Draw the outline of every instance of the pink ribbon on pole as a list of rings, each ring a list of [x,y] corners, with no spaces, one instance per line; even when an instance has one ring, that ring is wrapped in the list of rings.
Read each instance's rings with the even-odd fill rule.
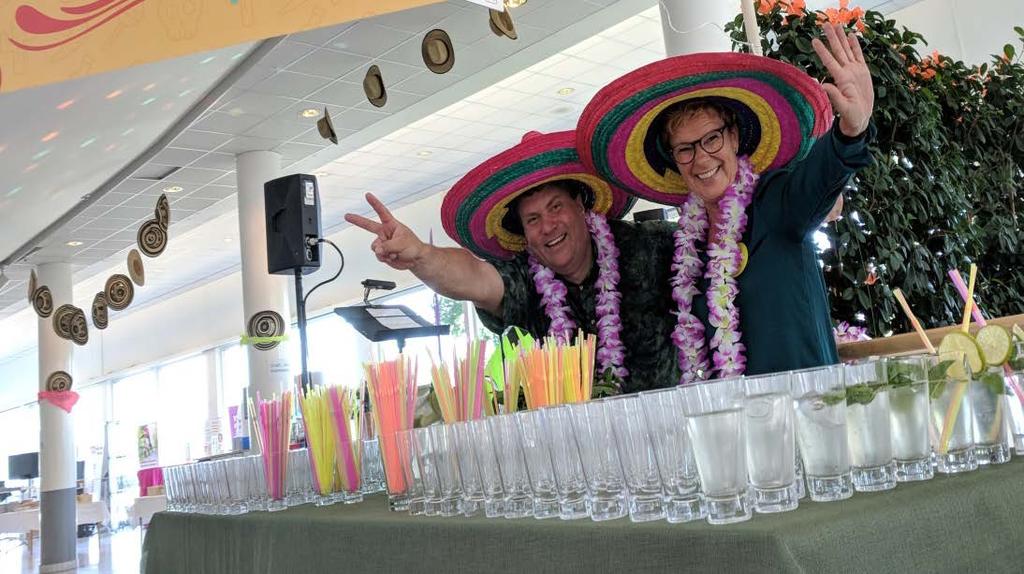
[[[70,414],[73,407],[79,399],[78,393],[71,391],[40,391],[37,398],[41,401],[48,401],[54,405]]]

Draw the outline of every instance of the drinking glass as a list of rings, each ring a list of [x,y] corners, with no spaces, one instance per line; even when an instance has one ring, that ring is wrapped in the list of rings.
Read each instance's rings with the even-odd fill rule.
[[[1007,398],[1006,376],[1002,366],[993,366],[984,371],[973,375],[969,392],[972,409],[972,420],[975,443],[973,449],[974,455],[980,465],[1008,463],[1012,454],[1007,443],[1007,427],[1005,419],[1009,416]]]
[[[378,438],[375,437],[370,439],[362,439],[362,449],[363,447],[361,474],[361,490],[364,495],[369,495],[387,490],[385,481]]]
[[[307,449],[304,448],[288,451],[288,469],[286,481],[287,487],[285,503],[289,506],[296,506],[310,502],[313,498],[312,484]]]
[[[439,515],[446,517],[456,516],[461,512],[462,500],[463,496],[457,458],[457,450],[454,430],[451,425],[438,423],[428,427],[440,495],[438,510]]]
[[[1009,412],[1009,432],[1015,451],[1018,456],[1024,455],[1024,341],[1015,343],[1015,356],[1010,362],[1012,375],[1008,375],[1008,382],[1013,391],[1007,400]]]
[[[792,510],[798,507],[798,492],[794,487],[796,480],[794,425],[794,409],[791,391],[791,372],[743,378],[744,393],[743,410],[746,428],[746,462],[753,499],[754,510],[761,513],[772,513]]]
[[[562,405],[544,409],[544,416],[550,435],[549,443],[558,494],[559,517],[563,520],[574,520],[588,517],[590,513],[587,489],[587,482],[584,474],[580,452],[575,439],[571,419],[572,415],[568,406]]]
[[[532,516],[533,510],[533,494],[526,468],[525,457],[516,421],[513,415],[500,415],[486,418],[495,450],[504,493],[504,517],[510,519],[522,518]]]
[[[705,500],[700,488],[700,481],[682,404],[682,395],[674,388],[641,393],[640,397],[644,409],[665,494],[666,519],[672,524],[706,519]]]
[[[483,490],[484,504],[484,513],[487,518],[499,518],[505,516],[505,495],[501,473],[499,469],[497,449],[487,419],[478,419],[467,422],[469,439],[479,470]]]
[[[231,515],[244,514],[247,510],[246,503],[249,491],[248,484],[248,474],[244,458],[238,457],[221,460],[226,477],[227,497],[225,509],[225,513]]]
[[[408,511],[411,516],[423,515],[425,511],[425,503],[423,485],[417,458],[413,429],[399,431],[395,434],[396,438],[394,442],[398,459],[393,465],[400,471],[399,481],[393,481],[401,484],[402,494],[392,494],[392,477],[388,475],[389,508],[393,511]],[[385,470],[390,467],[385,463]]]
[[[961,354],[925,357],[929,375],[929,392],[931,400],[931,428],[932,448],[935,455],[936,471],[945,474],[953,474],[977,470],[978,463],[973,450],[974,443],[973,428],[973,407],[969,391],[970,383],[969,369],[965,357]]]
[[[822,502],[841,500],[851,497],[853,492],[847,432],[846,401],[843,367],[839,365],[793,371],[792,390],[796,406],[796,421],[798,441],[804,469],[807,491],[813,501]]]
[[[247,499],[247,508],[252,511],[268,510],[269,497],[265,478],[265,468],[262,455],[257,454],[245,457],[249,475],[249,495]]]
[[[865,492],[888,490],[896,487],[895,466],[892,450],[891,415],[888,381],[885,361],[881,359],[869,359],[845,365],[846,403],[846,416],[853,482],[855,490]]]
[[[901,482],[919,481],[931,479],[934,475],[931,459],[931,446],[929,436],[929,414],[930,404],[928,390],[928,366],[923,354],[901,357],[891,357],[887,359],[886,369],[889,386],[890,416],[893,455],[895,464],[896,481]]]
[[[744,391],[741,379],[727,379],[680,387],[689,435],[692,439],[696,462],[707,505],[707,521],[711,524],[726,524],[749,520],[751,516],[745,448],[745,425],[743,407]]]
[[[412,433],[413,445],[416,463],[418,467],[423,488],[424,504],[424,515],[429,516],[437,516],[440,512],[440,508],[444,495],[441,489],[438,472],[433,454],[434,448],[430,438],[430,430],[426,428],[413,428]]]
[[[483,482],[480,469],[480,465],[474,449],[473,440],[468,420],[453,423],[452,427],[454,432],[458,465],[462,491],[462,500],[461,511],[465,516],[470,517],[478,514],[483,507],[485,502]]]
[[[665,519],[664,496],[661,479],[641,400],[637,395],[624,395],[605,400],[609,418],[614,422],[612,426],[615,443],[622,466],[628,497],[629,516],[632,522],[644,522]]]
[[[615,445],[611,422],[607,413],[607,402],[598,400],[570,405],[571,421],[577,446],[580,452],[583,470],[587,483],[592,521],[600,521],[622,518],[628,514],[625,484],[621,465]]]
[[[512,416],[517,419],[527,472],[533,494],[533,516],[538,519],[552,518],[559,516],[558,495],[552,461],[548,444],[550,439],[545,426],[543,413],[539,410],[519,411]]]

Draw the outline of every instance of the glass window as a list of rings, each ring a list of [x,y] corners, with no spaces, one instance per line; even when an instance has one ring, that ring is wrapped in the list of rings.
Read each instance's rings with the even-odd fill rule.
[[[107,393],[110,386],[109,381],[86,387],[78,391],[80,397],[72,412],[76,450],[76,461],[83,461],[83,484],[85,491],[99,496],[104,450],[104,439],[106,431],[106,410]]]
[[[209,403],[207,354],[203,353],[162,366],[158,370],[158,387],[159,407],[156,418],[159,460],[161,467],[181,463],[204,456]]]

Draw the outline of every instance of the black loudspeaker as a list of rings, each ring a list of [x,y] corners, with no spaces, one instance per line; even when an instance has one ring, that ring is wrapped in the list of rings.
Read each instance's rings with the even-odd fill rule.
[[[321,237],[320,205],[316,177],[306,174],[295,174],[266,182],[264,186],[268,268],[270,274],[294,274],[296,268],[300,268],[303,274],[308,274],[320,268],[321,260],[320,245],[314,242]]]

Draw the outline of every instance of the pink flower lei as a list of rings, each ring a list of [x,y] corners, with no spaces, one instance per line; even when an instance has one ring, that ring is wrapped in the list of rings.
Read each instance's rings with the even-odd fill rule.
[[[746,361],[739,326],[739,312],[735,305],[735,298],[739,291],[736,279],[743,258],[739,243],[747,224],[746,209],[751,202],[758,177],[746,157],[740,157],[736,180],[728,187],[719,202],[722,214],[715,239],[707,248],[709,259],[706,271],[697,251],[696,243],[707,237],[708,219],[702,200],[691,192],[682,205],[678,230],[674,233],[676,249],[673,259],[672,297],[678,305],[678,321],[671,340],[676,345],[682,374],[680,384],[686,384],[709,378],[714,371],[721,377],[737,376],[744,373]],[[709,344],[713,352],[713,367],[709,368],[703,323],[692,313],[692,298],[698,293],[696,285],[702,273],[710,281],[706,295],[709,312],[709,322],[716,330]]]
[[[620,277],[618,265],[619,252],[606,219],[603,215],[587,212],[586,223],[596,245],[598,269],[596,305],[598,338],[596,357],[601,372],[611,369],[612,374],[621,379],[628,377],[628,370],[623,366],[625,349],[620,337],[621,329],[620,309],[621,295],[617,288]],[[537,291],[541,296],[543,306],[550,321],[549,335],[555,337],[561,344],[568,344],[577,327],[569,314],[569,309],[565,302],[567,287],[557,278],[552,270],[542,265],[531,255],[528,261]]]

